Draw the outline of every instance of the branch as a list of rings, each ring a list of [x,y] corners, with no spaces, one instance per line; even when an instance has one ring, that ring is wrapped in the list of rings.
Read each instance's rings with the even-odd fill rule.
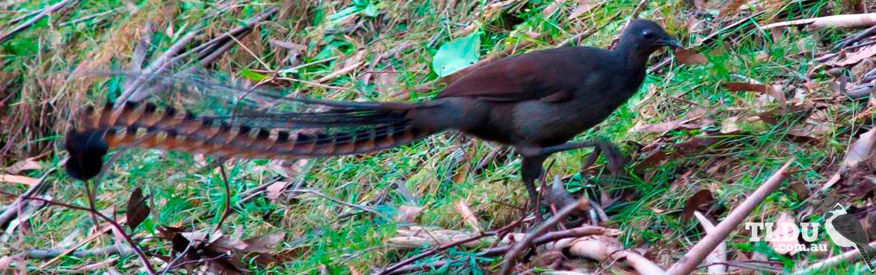
[[[40,12],[30,19],[20,24],[8,32],[4,34],[0,35],[0,44],[1,44],[31,26],[44,17],[51,13],[55,12],[69,3],[78,3],[78,0],[63,0],[59,2],[46,8]]]
[[[516,263],[516,258],[523,250],[531,245],[534,239],[542,235],[552,228],[561,221],[565,219],[569,215],[585,208],[588,204],[586,198],[578,201],[578,203],[568,205],[557,212],[557,214],[541,224],[527,235],[525,238],[513,246],[508,252],[505,257],[505,261],[499,274],[510,274]]]
[[[849,261],[856,261],[861,259],[861,254],[858,249],[853,249],[844,253],[832,257],[816,263],[809,266],[804,269],[797,271],[793,273],[794,275],[813,274],[818,274],[818,271],[836,266],[837,265]],[[872,248],[876,248],[876,240],[868,244]]]
[[[684,256],[674,265],[667,272],[667,274],[689,274],[705,259],[707,255],[721,243],[768,195],[778,188],[783,179],[785,172],[795,159],[791,158],[763,184],[757,189],[744,201],[728,215],[726,219],[719,223],[715,228],[714,233],[709,233]]]

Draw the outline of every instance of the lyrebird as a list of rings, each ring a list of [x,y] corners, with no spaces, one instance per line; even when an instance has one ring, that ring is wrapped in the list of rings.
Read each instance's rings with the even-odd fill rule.
[[[541,175],[543,161],[552,153],[583,147],[593,147],[606,153],[612,169],[618,170],[622,167],[620,152],[607,142],[596,140],[567,144],[573,137],[601,122],[636,92],[644,80],[648,58],[655,51],[665,46],[678,47],[679,43],[654,22],[639,19],[631,22],[612,50],[589,47],[566,47],[532,52],[501,59],[472,71],[448,86],[433,100],[420,103],[401,103],[299,100],[303,104],[322,106],[321,110],[258,115],[246,114],[235,117],[199,117],[187,112],[183,114],[171,108],[160,110],[151,104],[126,103],[123,108],[113,109],[111,103],[99,111],[88,109],[79,116],[66,138],[66,148],[71,156],[66,166],[69,175],[79,179],[90,179],[100,172],[103,158],[109,149],[120,147],[141,147],[202,153],[221,157],[268,158],[308,157],[366,153],[405,144],[445,130],[456,130],[479,138],[512,146],[523,156],[521,176],[533,203],[538,199],[534,181]],[[271,117],[275,123],[260,126],[240,117]],[[305,128],[318,130],[290,132]]]

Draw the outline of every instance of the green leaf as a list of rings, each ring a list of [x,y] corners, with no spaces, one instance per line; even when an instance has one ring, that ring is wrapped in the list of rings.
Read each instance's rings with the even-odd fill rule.
[[[379,11],[377,7],[374,3],[369,3],[365,9],[364,12],[365,15],[369,17],[374,17],[378,15],[379,13]]]
[[[433,57],[432,66],[435,73],[441,77],[444,77],[469,66],[478,61],[480,42],[480,33],[476,32],[467,36],[462,37],[442,45]]]
[[[259,82],[269,78],[269,77],[259,73],[253,71],[248,69],[244,69],[240,71],[240,75],[243,77],[255,82]]]

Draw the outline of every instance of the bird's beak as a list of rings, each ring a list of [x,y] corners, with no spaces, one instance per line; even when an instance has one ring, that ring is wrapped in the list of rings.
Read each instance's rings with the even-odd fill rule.
[[[675,39],[670,37],[664,40],[663,41],[664,45],[669,47],[673,49],[678,48],[682,48],[682,44],[678,41]]]

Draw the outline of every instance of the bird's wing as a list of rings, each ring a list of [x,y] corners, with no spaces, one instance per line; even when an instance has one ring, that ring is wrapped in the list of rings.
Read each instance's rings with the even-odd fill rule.
[[[542,100],[548,102],[562,102],[572,99],[579,79],[586,74],[586,65],[574,60],[575,55],[573,47],[556,49],[534,52],[522,55],[503,58],[471,72],[449,85],[439,94],[437,98],[456,97],[469,97],[498,102],[515,102],[531,100]]]
[[[849,214],[845,214],[837,217],[830,222],[835,227],[836,231],[851,241],[855,243],[868,243],[869,241],[866,232],[863,227],[860,223],[853,215]]]

